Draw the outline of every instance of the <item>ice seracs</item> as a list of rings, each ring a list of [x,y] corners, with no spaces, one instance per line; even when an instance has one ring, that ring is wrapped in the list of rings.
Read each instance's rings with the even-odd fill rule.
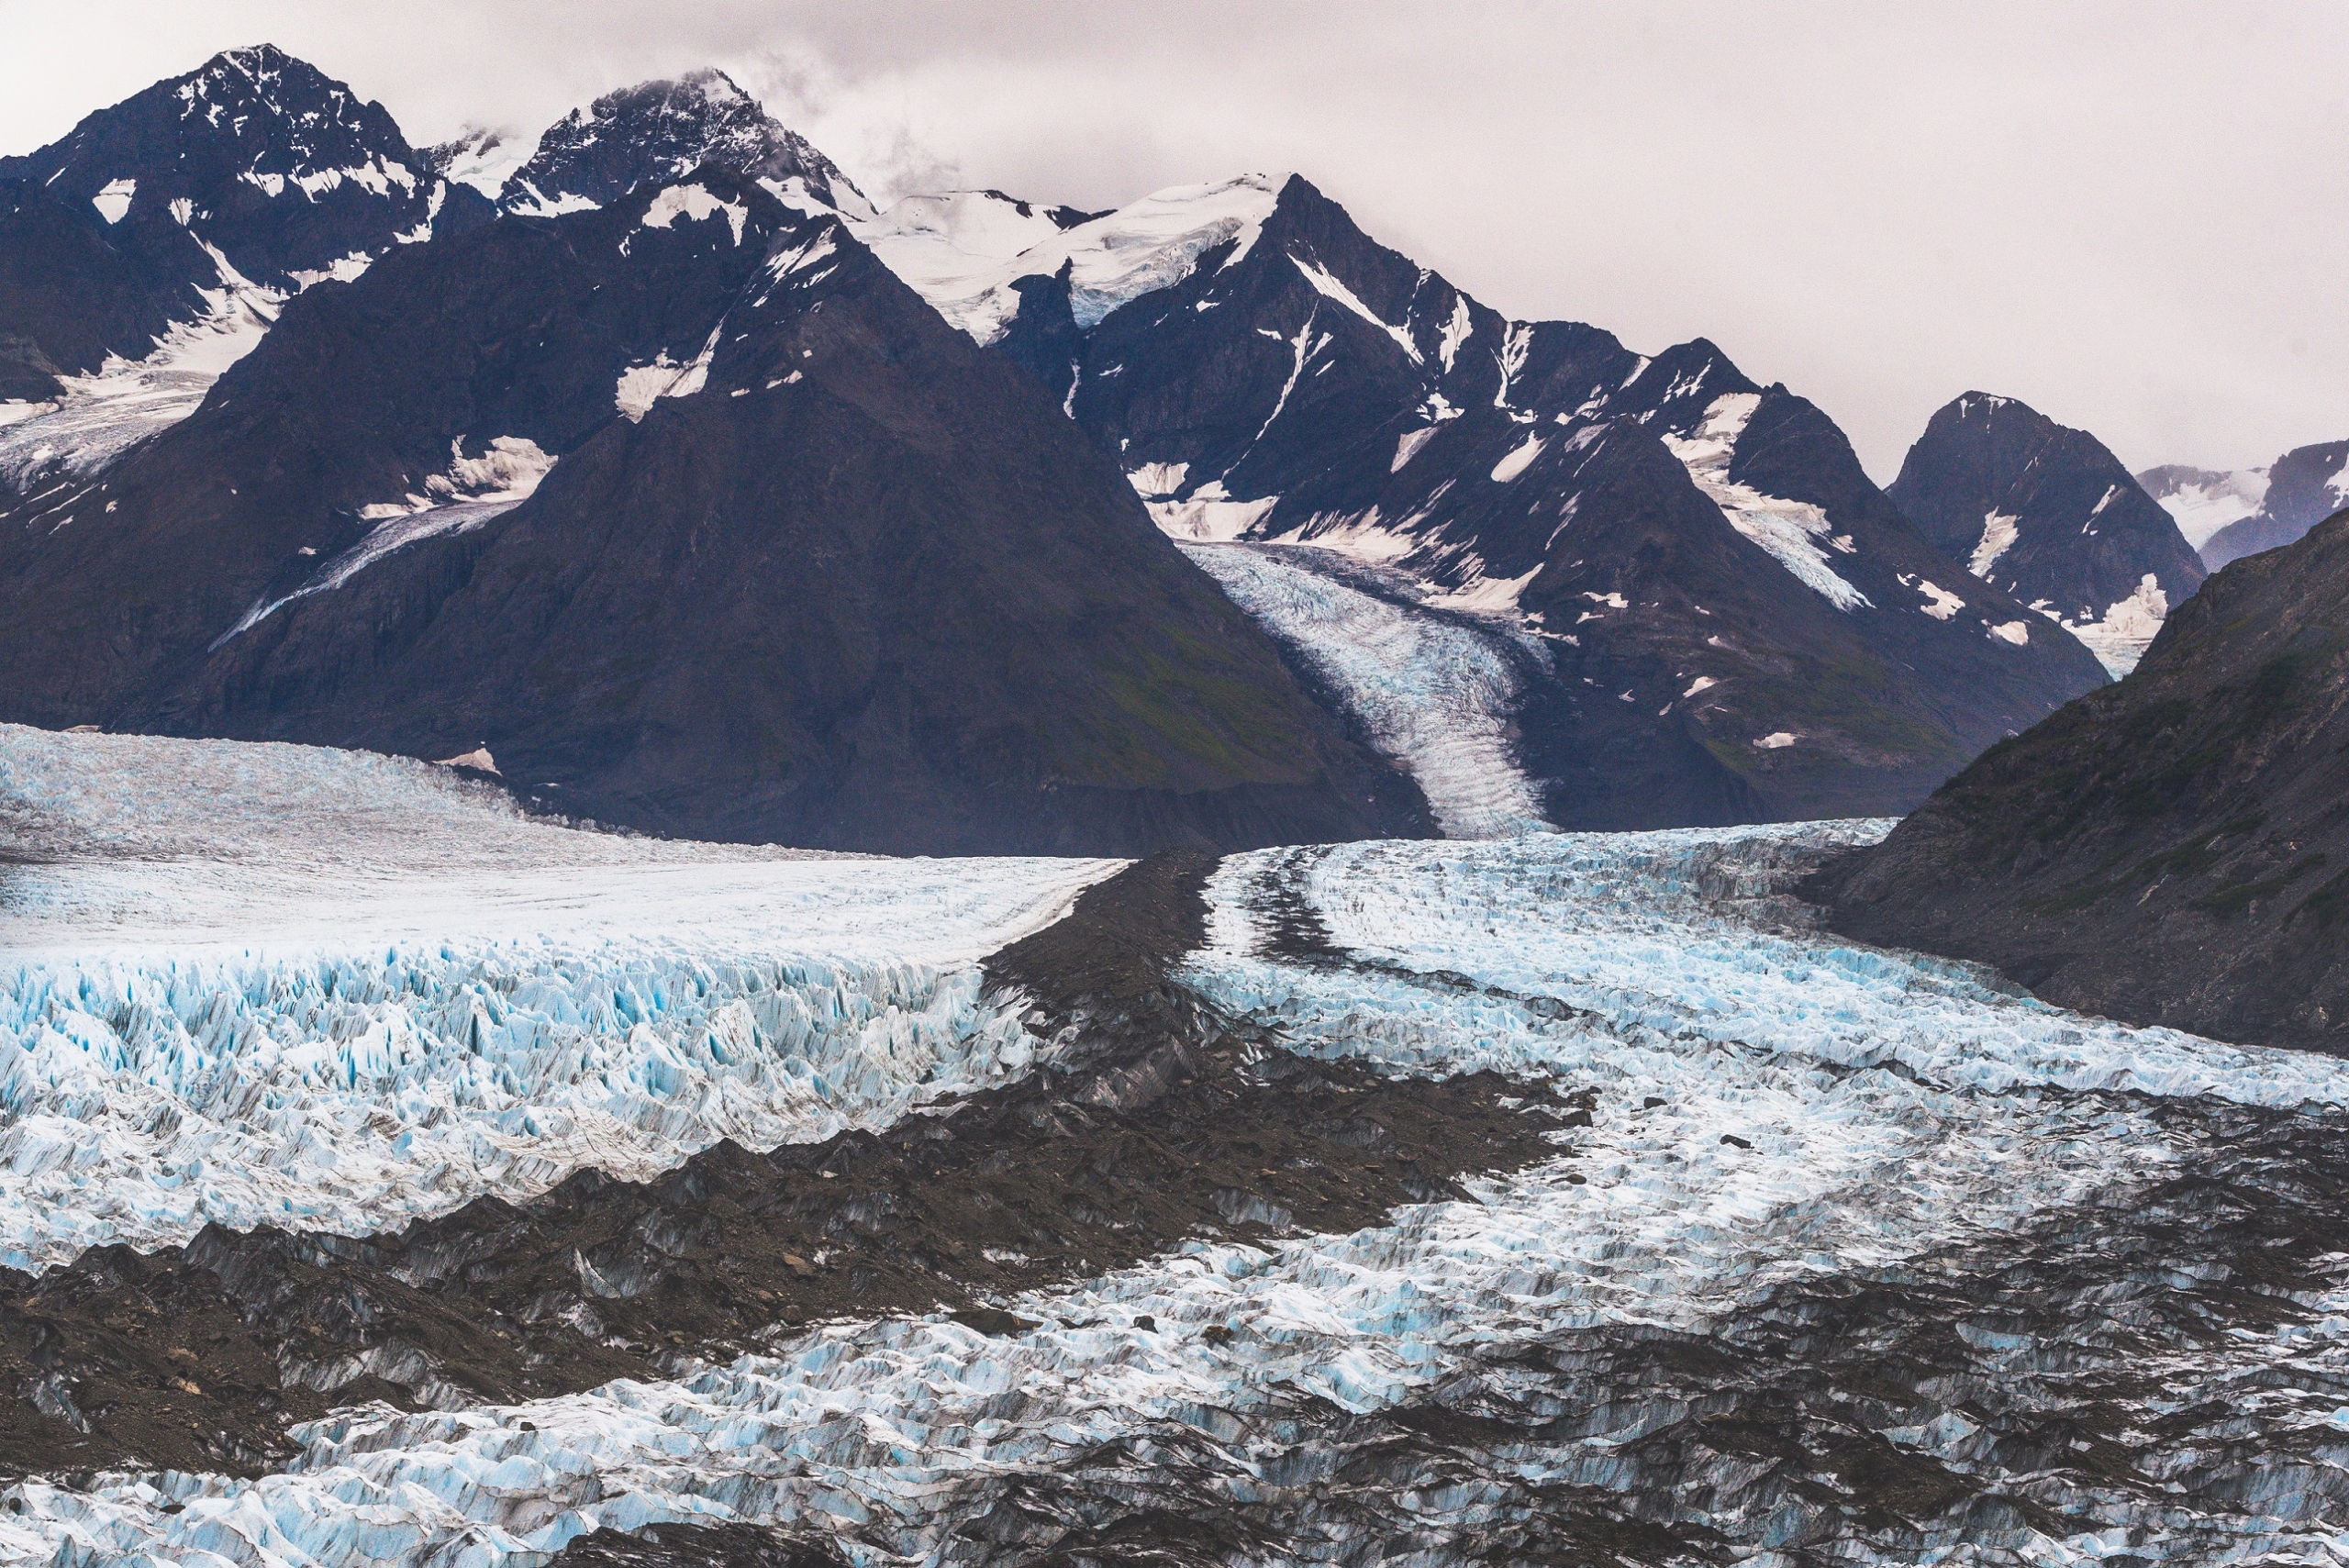
[[[723,1137],[759,1148],[892,1118],[926,1096],[1022,1071],[1033,1057],[1013,999],[983,1000],[974,958],[1053,918],[1113,862],[895,862],[630,840],[530,820],[494,793],[413,762],[295,747],[56,734],[0,727],[0,821],[39,867],[11,878],[0,934],[0,1263],[23,1268],[62,1262],[91,1244],[183,1241],[206,1223],[370,1232],[490,1193],[520,1198],[583,1165],[648,1178]],[[451,762],[492,769],[487,749]]]

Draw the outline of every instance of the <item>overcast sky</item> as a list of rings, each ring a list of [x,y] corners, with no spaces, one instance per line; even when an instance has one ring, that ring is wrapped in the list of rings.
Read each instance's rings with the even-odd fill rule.
[[[385,105],[419,145],[474,121],[537,128],[602,90],[715,62],[881,196],[961,183],[1093,207],[1242,170],[1302,171],[1373,233],[1511,317],[1592,320],[1642,351],[1707,335],[1759,381],[1783,380],[1829,410],[1884,481],[1935,406],[1968,388],[2009,394],[2102,437],[2130,464],[2250,465],[2307,441],[2349,438],[2349,3],[1702,5],[1056,0],[993,4],[949,0],[0,0],[0,151],[26,151],[63,133],[82,115],[235,44],[273,40]]]

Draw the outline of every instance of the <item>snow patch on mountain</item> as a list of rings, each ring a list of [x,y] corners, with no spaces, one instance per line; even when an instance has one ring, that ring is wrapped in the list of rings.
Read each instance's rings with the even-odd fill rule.
[[[1248,253],[1288,176],[1246,175],[1218,183],[1166,188],[1108,214],[1047,235],[1037,229],[1035,242],[1004,258],[987,253],[1030,232],[999,223],[938,223],[934,208],[919,208],[902,223],[885,216],[874,225],[855,225],[860,239],[872,228],[876,254],[949,320],[985,346],[999,338],[1018,313],[1020,299],[1011,285],[1019,277],[1056,275],[1064,263],[1071,268],[1071,307],[1079,328],[1090,328],[1122,304],[1189,277],[1203,254],[1228,242],[1234,247],[1220,265],[1229,266]]]
[[[24,493],[45,477],[85,479],[99,473],[132,446],[193,415],[219,376],[255,348],[274,322],[286,296],[245,279],[217,250],[208,246],[218,274],[217,286],[201,291],[206,309],[194,320],[175,325],[139,361],[112,356],[93,373],[61,378],[62,396],[13,421],[0,422],[0,482]]]
[[[2271,474],[2267,466],[2234,471],[2209,471],[2175,464],[2148,469],[2135,475],[2140,484],[2172,515],[2188,543],[2198,550],[2221,529],[2258,511],[2266,495]]]
[[[211,644],[215,650],[259,624],[288,603],[343,586],[364,570],[405,547],[433,538],[469,531],[507,512],[530,495],[557,461],[526,438],[494,438],[481,457],[465,457],[462,437],[452,440],[450,470],[428,477],[421,492],[410,492],[398,501],[362,506],[360,518],[377,524],[360,542],[330,559],[298,587],[275,598],[263,596],[228,630]]]
[[[2116,680],[2134,669],[2161,627],[2170,606],[2154,573],[2147,573],[2131,596],[2109,606],[2105,614],[2096,620],[2078,623],[2058,618],[2060,623],[2094,653]]]
[[[1405,328],[1388,322],[1373,312],[1345,284],[1319,263],[1304,259],[1291,252],[1288,259],[1318,293],[1331,300],[1389,337],[1415,365],[1422,361],[1422,355]]]
[[[137,180],[129,178],[118,178],[109,182],[92,200],[92,205],[110,226],[119,223],[128,213],[135,197]]]
[[[1201,543],[1230,542],[1245,537],[1279,502],[1278,495],[1243,500],[1230,498],[1219,480],[1197,487],[1187,498],[1149,500],[1144,506],[1161,530],[1179,541]]]
[[[1693,434],[1663,433],[1663,440],[1737,531],[1760,546],[1798,580],[1844,612],[1871,604],[1863,593],[1834,571],[1819,541],[1835,542],[1832,526],[1821,509],[1810,504],[1768,495],[1728,478],[1737,442],[1761,399],[1758,394],[1727,394],[1711,401]]]
[[[359,509],[362,518],[377,519],[410,515],[457,501],[474,502],[520,501],[532,494],[557,461],[527,438],[499,436],[487,442],[482,456],[467,457],[463,451],[463,438],[451,439],[450,469],[427,477],[421,493],[409,493],[400,502],[369,505]]]
[[[510,127],[490,128],[468,122],[452,140],[418,150],[428,169],[454,183],[467,184],[493,200],[498,196],[507,178],[534,154],[538,142]]]
[[[743,204],[720,199],[698,183],[664,187],[652,200],[640,222],[640,228],[669,229],[680,217],[697,223],[722,213],[730,224],[734,243],[740,245],[749,209]]]
[[[695,358],[682,363],[672,360],[665,350],[659,351],[651,363],[624,368],[616,383],[615,404],[618,412],[633,422],[640,422],[661,398],[690,396],[702,391],[724,325],[722,319]]]
[[[869,220],[851,224],[852,231],[888,268],[958,327],[977,335],[972,325],[972,312],[984,313],[987,295],[1002,284],[1007,262],[1059,237],[1063,230],[1046,210],[992,191],[959,191],[903,198]]]
[[[1496,484],[1507,484],[1520,476],[1542,452],[1544,442],[1541,436],[1530,433],[1520,444],[1505,455],[1490,471],[1489,478]]]
[[[1537,790],[1513,758],[1512,711],[1521,682],[1518,662],[1533,655],[1500,630],[1477,628],[1414,605],[1415,585],[1390,582],[1380,594],[1349,582],[1324,550],[1299,545],[1188,546],[1185,551],[1264,628],[1297,651],[1364,730],[1374,747],[1409,774],[1428,799],[1441,829],[1451,838],[1489,838],[1549,830]]]

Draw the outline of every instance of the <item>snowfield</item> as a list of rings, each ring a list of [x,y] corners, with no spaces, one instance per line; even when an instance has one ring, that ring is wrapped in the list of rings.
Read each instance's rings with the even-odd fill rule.
[[[980,1000],[977,957],[1052,920],[1118,862],[1041,860],[909,862],[655,841],[557,827],[525,817],[494,789],[415,761],[310,748],[47,732],[0,727],[0,822],[25,864],[0,863],[0,1264],[54,1265],[93,1243],[182,1241],[208,1222],[370,1232],[490,1193],[525,1197],[584,1165],[645,1178],[725,1137],[757,1149],[893,1119],[922,1098],[1025,1070],[1032,1047],[1008,1006]]]
[[[1558,1133],[1558,1158],[1351,1235],[1297,1235],[1260,1248],[1208,1236],[1152,1264],[1007,1303],[1035,1326],[996,1338],[941,1318],[837,1322],[775,1335],[772,1350],[662,1384],[630,1382],[524,1406],[405,1414],[369,1406],[307,1427],[295,1462],[256,1481],[174,1473],[13,1486],[0,1513],[0,1561],[535,1563],[584,1530],[682,1520],[781,1523],[835,1540],[859,1562],[1019,1561],[1012,1519],[1127,1518],[1145,1507],[1223,1530],[1232,1562],[1464,1562],[1499,1542],[1573,1540],[1638,1523],[1631,1561],[1689,1561],[1701,1540],[1728,1558],[1789,1568],[1807,1541],[1842,1561],[2086,1563],[2104,1560],[2337,1563],[2349,1548],[2349,1252],[2317,1255],[2270,1310],[2200,1335],[2172,1308],[2228,1286],[2225,1215],[2171,1224],[2185,1190],[2264,1181],[2277,1214],[2300,1200],[2278,1136],[2341,1136],[2349,1068],[2082,1018],[2035,1002],[1968,966],[1848,946],[1812,929],[1783,890],[1821,851],[1874,839],[1883,823],[1271,850],[1227,860],[1209,883],[1210,939],[1181,973],[1202,999],[1276,1029],[1293,1050],[1429,1075],[1486,1066],[1598,1091],[1593,1126]],[[1064,865],[1004,892],[1017,868],[770,860],[626,842],[716,865],[904,883],[900,934],[935,918],[944,949],[1031,920],[1095,870]],[[1981,1500],[1969,1509],[1918,1501],[1913,1526],[1833,1500],[1848,1445]],[[2134,1411],[2095,1464],[2075,1463],[2068,1437],[2121,1399]],[[1820,1440],[1764,1459],[1740,1449],[1739,1419]],[[365,809],[447,821],[457,807],[420,787]],[[665,904],[645,914],[671,942],[701,941]],[[2037,1318],[2049,1281],[2079,1283]],[[93,1086],[136,1075],[93,1065]]]

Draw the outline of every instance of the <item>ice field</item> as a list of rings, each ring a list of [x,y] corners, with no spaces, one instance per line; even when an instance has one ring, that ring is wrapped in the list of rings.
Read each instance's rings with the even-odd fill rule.
[[[676,1520],[774,1523],[829,1541],[854,1562],[1021,1561],[1041,1529],[1168,1510],[1238,1562],[1467,1562],[1518,1543],[1604,1545],[1635,1562],[2349,1562],[2349,1248],[2328,1248],[2349,1082],[2341,1063],[2068,1015],[1965,965],[1850,946],[1814,930],[1785,888],[1818,853],[1883,831],[1858,823],[1265,851],[1227,860],[1209,883],[1210,940],[1179,972],[1201,1000],[1273,1029],[1292,1050],[1429,1075],[1483,1066],[1598,1091],[1594,1126],[1557,1134],[1557,1158],[1350,1235],[1291,1235],[1260,1247],[1205,1235],[1153,1263],[1005,1303],[1036,1327],[994,1338],[944,1318],[841,1320],[774,1334],[767,1354],[527,1405],[407,1414],[362,1407],[299,1430],[300,1457],[261,1479],[150,1473],[16,1485],[0,1498],[0,1562],[539,1563],[584,1530]],[[696,854],[731,876],[824,877],[896,910],[900,971],[854,917],[809,904],[723,936],[662,904],[625,939],[576,904],[542,969],[482,937],[399,961],[436,973],[430,1040],[486,1028],[507,1076],[466,1112],[485,1142],[497,1115],[605,1117],[637,1130],[641,1160],[674,1159],[720,1105],[757,1104],[770,1130],[890,1113],[920,1085],[1019,1073],[1030,1049],[1000,1008],[962,986],[956,954],[1051,917],[1097,866],[796,861],[599,839],[595,854]],[[273,1087],[233,1104],[160,1043],[170,1026],[85,1051],[72,1108],[149,1094],[262,1146],[277,1134],[245,1108],[279,1095],[313,1126],[358,1126],[424,1092],[395,1058],[333,1050],[344,977],[306,992],[282,970],[240,972],[223,1028]],[[120,888],[79,903],[65,872],[34,884],[97,935],[128,930]],[[16,1200],[24,1214],[164,1183],[125,1156],[94,1186]],[[737,1005],[755,1018],[768,1077],[744,1070],[712,1019]],[[51,785],[45,820],[108,821],[109,788]],[[654,1021],[586,1017],[591,987],[666,998]],[[210,828],[141,814],[121,841],[192,843]],[[32,984],[62,988],[65,959],[46,954],[12,972],[17,1018]],[[560,876],[530,859],[547,828],[511,820],[513,876]],[[416,995],[387,959],[363,977],[388,996]],[[292,1091],[297,1057],[345,1080]],[[389,814],[457,810],[409,790]],[[78,970],[95,1019],[115,995]],[[696,1050],[692,1095],[664,1086]],[[138,958],[150,985],[175,957]]]
[[[0,866],[0,1263],[56,1264],[95,1243],[182,1241],[207,1222],[368,1232],[491,1192],[527,1196],[584,1164],[641,1178],[726,1137],[760,1149],[894,1118],[919,1098],[1019,1071],[1031,1048],[1009,1011],[979,996],[978,956],[1062,915],[1079,890],[1118,862],[1054,861],[899,862],[675,843],[576,831],[529,820],[491,789],[416,762],[316,749],[45,732],[0,728],[0,807],[26,863]]]

